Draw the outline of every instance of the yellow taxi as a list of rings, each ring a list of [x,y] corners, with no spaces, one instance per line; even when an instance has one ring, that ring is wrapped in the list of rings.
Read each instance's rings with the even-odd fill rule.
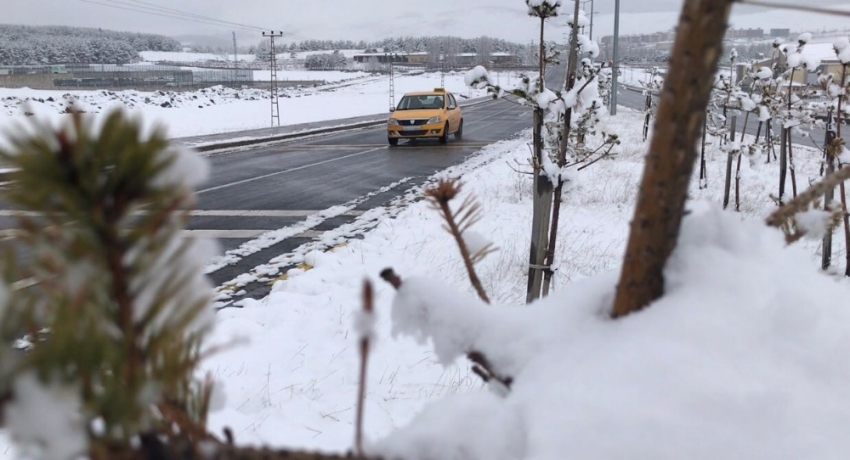
[[[406,93],[395,108],[391,109],[391,114],[387,124],[388,140],[390,146],[397,146],[400,139],[437,138],[443,145],[448,142],[449,135],[453,134],[458,141],[463,137],[463,119],[461,110],[454,95],[441,88],[431,91]]]

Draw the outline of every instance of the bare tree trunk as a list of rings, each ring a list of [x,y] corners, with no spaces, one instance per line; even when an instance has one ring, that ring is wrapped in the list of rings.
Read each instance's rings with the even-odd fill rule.
[[[826,159],[826,164],[827,176],[835,172],[835,159],[832,153],[831,145],[833,138],[832,132],[830,130],[832,123],[832,113],[830,109],[827,116],[827,122],[824,143],[824,151]],[[831,266],[832,260],[832,255],[833,231],[831,230],[824,235],[822,251],[822,269],[826,270]],[[830,188],[825,194],[824,201],[824,209],[829,212],[831,203],[834,199],[834,188]]]
[[[845,251],[846,261],[845,276],[850,277],[850,216],[848,216],[848,208],[844,181],[840,185],[841,202],[843,215],[845,239]],[[836,114],[836,138],[843,139],[841,134],[842,122],[842,104],[846,95],[841,95],[838,100]],[[847,74],[848,64],[842,65],[841,85],[844,85],[847,80]],[[837,156],[840,151],[836,148],[833,152],[833,156]],[[839,168],[844,167],[840,163]]]
[[[769,165],[771,158],[771,153],[774,149],[773,143],[772,136],[771,124],[772,120],[768,119],[765,128],[765,137],[767,145],[767,162]],[[775,159],[775,151],[774,154]]]
[[[786,137],[788,144],[787,148],[788,150],[788,161],[789,167],[792,186],[792,190],[793,198],[797,198],[797,184],[796,177],[795,166],[793,158],[793,147],[790,128],[788,128]]]
[[[647,95],[645,103],[645,109],[646,113],[645,116],[643,130],[643,141],[647,141],[646,140],[648,136],[649,127],[651,116],[651,106],[652,98],[651,89],[647,91]]]
[[[699,135],[699,127],[705,116],[713,79],[722,50],[722,42],[732,2],[731,0],[685,0],[679,21],[668,75],[664,82],[651,143],[640,188],[621,274],[612,310],[612,317],[620,317],[642,309],[663,295],[664,289],[663,269],[677,243],[691,176],[697,157],[695,146]]]
[[[746,131],[748,124],[749,112],[746,112],[741,132],[740,140],[739,142],[743,143]]]
[[[541,174],[544,154],[542,133],[544,113],[542,108],[537,108],[534,112],[533,144],[534,156],[534,186],[532,231],[530,249],[527,295],[527,303],[540,297],[547,247],[547,230],[550,222],[552,203],[553,185],[546,174]],[[545,49],[544,36],[545,18],[541,18],[540,25],[539,70],[539,84],[541,89],[545,83]]]
[[[545,264],[548,268],[544,273],[544,278],[542,290],[542,295],[546,296],[549,292],[554,272],[552,268],[554,261],[561,205],[561,197],[563,190],[563,180],[559,178],[554,194],[552,219]],[[575,2],[574,11],[574,22],[576,26],[572,27],[567,75],[565,86],[566,91],[572,90],[575,84],[578,52],[577,48],[578,44],[577,36],[578,32],[579,2]],[[563,119],[564,127],[560,142],[557,162],[560,169],[566,165],[566,158],[571,127],[572,109],[566,111]]]
[[[736,212],[740,212],[740,175],[743,152],[743,150],[738,156],[737,162],[735,182],[735,208]]]

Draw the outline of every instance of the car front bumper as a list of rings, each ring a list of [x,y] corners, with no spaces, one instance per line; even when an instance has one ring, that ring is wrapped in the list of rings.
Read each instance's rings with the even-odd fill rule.
[[[387,130],[389,138],[439,138],[443,136],[443,132],[445,128],[444,124],[440,123],[438,124],[431,124],[415,126],[388,125]]]

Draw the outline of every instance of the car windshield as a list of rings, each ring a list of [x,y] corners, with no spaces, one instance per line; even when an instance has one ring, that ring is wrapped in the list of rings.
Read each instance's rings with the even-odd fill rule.
[[[409,110],[432,109],[440,109],[444,107],[444,96],[440,95],[422,95],[418,96],[404,96],[398,105],[397,110]]]

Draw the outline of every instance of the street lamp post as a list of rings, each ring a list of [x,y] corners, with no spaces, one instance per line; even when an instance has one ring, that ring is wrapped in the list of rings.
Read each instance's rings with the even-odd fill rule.
[[[618,76],[619,68],[619,51],[618,47],[619,33],[619,18],[620,0],[615,0],[614,28],[613,45],[613,54],[612,77],[611,99],[610,115],[616,115],[617,111]]]

